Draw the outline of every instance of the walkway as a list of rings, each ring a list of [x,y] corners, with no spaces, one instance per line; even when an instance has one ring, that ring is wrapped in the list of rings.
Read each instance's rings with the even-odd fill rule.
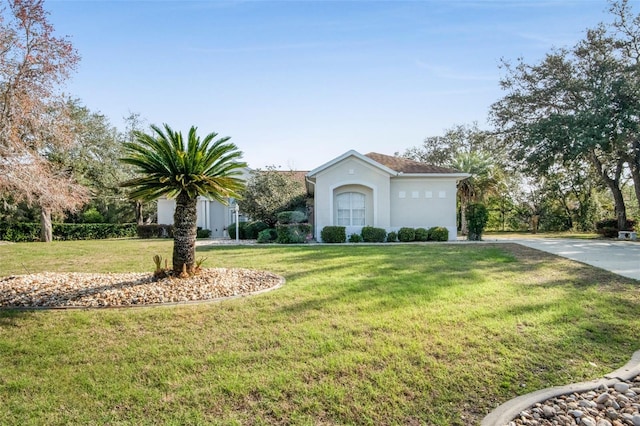
[[[640,242],[601,240],[559,239],[551,238],[530,238],[528,239],[516,239],[502,240],[516,243],[574,260],[604,269],[623,276],[640,280]]]

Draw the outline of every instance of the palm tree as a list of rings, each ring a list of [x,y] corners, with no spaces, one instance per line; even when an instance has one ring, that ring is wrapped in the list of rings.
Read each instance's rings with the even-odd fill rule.
[[[197,231],[197,196],[207,196],[225,204],[229,197],[239,198],[238,194],[244,187],[244,180],[239,177],[241,168],[246,167],[246,163],[239,161],[242,155],[235,144],[228,142],[229,136],[214,140],[218,133],[211,133],[202,139],[196,135],[197,127],[191,127],[186,144],[181,133],[173,131],[169,125],[164,124],[164,130],[156,126],[151,126],[153,133],[135,132],[135,141],[124,143],[126,155],[121,161],[135,167],[141,176],[122,183],[121,186],[133,188],[129,195],[129,199],[151,201],[163,196],[177,198],[174,219],[173,275],[177,277],[186,273],[190,275],[194,273],[195,259],[195,246]]]
[[[461,232],[466,235],[468,233],[466,215],[466,208],[469,203],[483,201],[486,195],[493,190],[497,182],[494,173],[494,162],[488,153],[473,151],[471,152],[461,152],[454,158],[450,165],[454,169],[470,174],[471,176],[461,181],[458,187],[458,192],[460,197],[461,219]]]

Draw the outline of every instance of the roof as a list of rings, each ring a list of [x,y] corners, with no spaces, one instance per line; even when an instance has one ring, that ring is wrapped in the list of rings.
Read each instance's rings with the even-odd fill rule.
[[[365,154],[365,156],[397,172],[411,174],[457,174],[461,172],[453,169],[442,167],[432,165],[411,160],[404,158],[392,156],[372,152]]]

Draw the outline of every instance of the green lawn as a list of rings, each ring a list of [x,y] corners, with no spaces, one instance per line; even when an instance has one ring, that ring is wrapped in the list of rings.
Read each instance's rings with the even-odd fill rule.
[[[638,282],[514,245],[429,244],[385,245],[200,247],[198,256],[208,257],[205,267],[243,267],[269,270],[287,277],[284,287],[261,295],[213,304],[107,310],[31,311],[0,311],[0,424],[176,424],[328,424],[399,424],[476,425],[493,407],[517,395],[545,387],[596,378],[624,364],[640,345],[640,295]],[[0,245],[0,276],[38,271],[153,271],[152,254],[171,255],[171,242],[129,240]]]

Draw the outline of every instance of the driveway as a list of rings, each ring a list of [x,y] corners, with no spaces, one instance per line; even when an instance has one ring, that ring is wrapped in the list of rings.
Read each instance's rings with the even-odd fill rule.
[[[601,268],[626,277],[640,280],[640,243],[636,242],[620,241],[564,239],[540,238],[532,238],[530,239],[511,239],[507,241],[521,244],[530,247]]]

